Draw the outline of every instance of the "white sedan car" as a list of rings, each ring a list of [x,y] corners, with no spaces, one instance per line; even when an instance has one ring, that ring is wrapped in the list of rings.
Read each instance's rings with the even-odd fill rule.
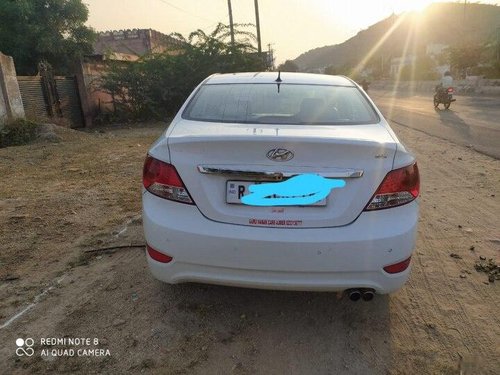
[[[166,131],[151,147],[145,162],[143,177],[143,220],[149,268],[156,278],[168,283],[196,282],[255,288],[321,291],[345,291],[351,300],[371,300],[375,293],[386,294],[401,288],[409,276],[411,255],[415,245],[418,215],[419,175],[415,157],[405,149],[372,101],[356,83],[346,77],[295,73],[266,73],[213,74],[199,85],[185,102]]]

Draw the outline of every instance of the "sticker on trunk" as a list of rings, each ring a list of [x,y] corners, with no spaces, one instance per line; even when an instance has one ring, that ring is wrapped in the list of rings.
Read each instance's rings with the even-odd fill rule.
[[[252,225],[264,226],[283,227],[295,227],[302,226],[302,220],[294,220],[272,219],[262,219],[253,218],[249,219],[249,224]]]

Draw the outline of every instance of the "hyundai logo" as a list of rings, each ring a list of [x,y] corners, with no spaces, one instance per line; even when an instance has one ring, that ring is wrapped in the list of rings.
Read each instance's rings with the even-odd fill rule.
[[[275,161],[283,162],[291,160],[294,156],[293,152],[286,149],[280,148],[276,148],[268,151],[266,155],[268,159]]]

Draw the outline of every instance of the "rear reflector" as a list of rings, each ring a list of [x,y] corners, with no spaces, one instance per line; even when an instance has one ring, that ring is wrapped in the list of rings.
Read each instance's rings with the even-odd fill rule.
[[[163,263],[167,263],[171,262],[173,258],[170,256],[160,252],[154,249],[148,245],[146,245],[146,248],[148,253],[150,257],[156,261]]]
[[[402,272],[407,269],[410,264],[411,259],[411,255],[410,257],[403,261],[398,263],[386,266],[382,269],[388,273],[393,274]]]
[[[420,183],[417,162],[409,166],[394,170],[388,173],[375,193],[370,202],[366,207],[364,211],[383,209],[407,204],[417,198],[419,194],[419,187]]]
[[[194,204],[194,203],[190,196],[174,166],[168,163],[156,159],[148,155],[145,161],[143,171],[143,185],[149,192],[162,198],[188,204]]]

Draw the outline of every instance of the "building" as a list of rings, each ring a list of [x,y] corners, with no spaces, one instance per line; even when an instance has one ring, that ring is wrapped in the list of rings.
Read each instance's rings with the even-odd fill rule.
[[[119,30],[100,32],[94,45],[94,53],[85,57],[81,64],[81,70],[82,82],[86,89],[88,100],[87,111],[93,119],[100,114],[108,114],[114,112],[114,98],[107,91],[102,89],[102,79],[108,70],[111,62],[115,64],[126,64],[139,60],[141,56],[150,54],[168,52],[170,54],[176,54],[182,47],[180,46],[181,42],[167,35],[151,29],[129,29],[125,30]]]
[[[435,43],[431,43],[426,45],[426,55],[431,57],[431,58],[435,59],[443,53],[449,46],[445,44]]]
[[[450,71],[451,68],[449,64],[444,63],[443,56],[446,52],[446,50],[450,46],[446,44],[435,43],[431,43],[426,46],[426,55],[430,57],[436,64],[435,71],[440,77],[443,76],[446,71]]]
[[[414,55],[410,55],[401,57],[393,58],[392,58],[390,62],[390,73],[391,77],[395,78],[399,76],[400,76],[402,68],[404,67],[413,65],[416,61],[416,56]]]
[[[115,53],[132,56],[142,56],[151,53],[160,53],[174,49],[176,45],[179,45],[179,41],[167,35],[151,29],[129,29],[127,30],[120,30],[100,32],[94,45],[94,53],[97,55],[106,55],[111,53]]]

